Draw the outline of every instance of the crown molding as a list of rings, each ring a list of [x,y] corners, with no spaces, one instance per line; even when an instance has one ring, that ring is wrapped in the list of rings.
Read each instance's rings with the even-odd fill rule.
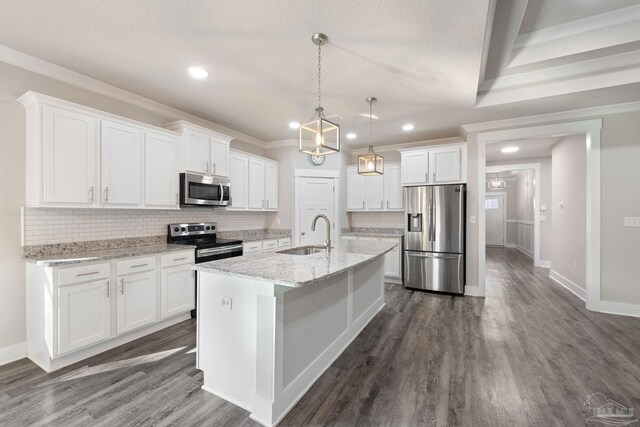
[[[284,140],[274,141],[266,143],[265,149],[275,149],[291,147],[298,147],[299,143],[298,139],[286,139]],[[346,144],[341,144],[341,151],[345,151],[349,154],[353,154],[354,150],[353,148]]]
[[[208,127],[217,132],[221,132],[234,138],[264,148],[265,142],[257,138],[233,130],[205,119],[201,118],[153,100],[117,87],[68,69],[4,46],[0,44],[0,61],[59,81],[139,107],[147,110],[179,119],[187,119]]]
[[[465,143],[465,140],[458,136],[456,137],[452,137],[429,140],[417,141],[415,142],[403,143],[374,147],[374,149],[377,153],[399,151],[407,149],[417,148],[429,146],[429,147],[461,143]],[[366,154],[369,147],[360,147],[353,150],[354,155]]]
[[[640,111],[640,101],[587,108],[545,114],[485,122],[463,125],[460,128],[461,137],[467,140],[467,136],[472,133],[509,128],[556,122],[567,121],[591,118],[636,111]]]

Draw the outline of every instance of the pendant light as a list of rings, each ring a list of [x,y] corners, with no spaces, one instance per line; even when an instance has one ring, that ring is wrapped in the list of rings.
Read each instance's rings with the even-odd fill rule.
[[[340,126],[326,119],[321,104],[321,46],[328,42],[328,38],[325,34],[317,33],[312,36],[312,42],[318,46],[318,105],[312,118],[309,122],[301,124],[299,128],[299,151],[308,154],[319,156],[335,153],[340,151]]]
[[[506,181],[504,180],[498,180],[498,175],[496,175],[493,181],[488,181],[487,185],[489,190],[496,189],[505,189],[506,187]]]
[[[370,97],[365,100],[369,103],[370,109],[369,119],[370,143],[367,154],[358,157],[358,174],[369,176],[383,175],[384,163],[383,157],[375,153],[373,149],[372,128],[372,104],[378,100],[374,97]]]

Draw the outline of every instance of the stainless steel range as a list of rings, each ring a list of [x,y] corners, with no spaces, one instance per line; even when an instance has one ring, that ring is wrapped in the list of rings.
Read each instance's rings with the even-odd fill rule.
[[[195,246],[195,264],[228,258],[243,255],[243,242],[239,240],[221,239],[217,238],[217,227],[216,223],[194,223],[190,224],[169,224],[167,242],[173,244],[182,244]],[[192,310],[192,317],[196,318],[196,310]]]

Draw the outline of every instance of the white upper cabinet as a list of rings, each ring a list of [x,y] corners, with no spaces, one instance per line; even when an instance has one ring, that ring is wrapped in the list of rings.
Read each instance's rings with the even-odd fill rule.
[[[208,174],[210,151],[210,137],[204,133],[189,129],[186,129],[183,137],[184,139],[184,152],[185,164],[184,171],[203,174]]]
[[[387,163],[384,168],[384,182],[385,188],[384,192],[385,200],[385,206],[387,210],[404,210],[403,197],[403,191],[401,183],[401,168],[399,163],[393,164]]]
[[[403,195],[400,177],[400,163],[386,162],[384,168],[384,174],[381,176],[364,176],[357,173],[357,166],[349,166],[347,169],[347,211],[378,211],[399,210],[403,210]]]
[[[265,188],[265,209],[278,209],[278,168],[277,164],[269,162],[265,162],[265,178],[264,182]]]
[[[166,130],[111,114],[30,91],[18,99],[25,106],[27,121],[26,176],[26,206],[31,207],[47,206],[62,207],[167,208],[178,208],[177,195],[179,179],[178,169],[180,156],[179,145],[180,135]]]
[[[165,125],[165,128],[181,133],[183,136],[181,144],[180,171],[219,176],[225,177],[229,177],[230,147],[230,142],[233,138],[194,124],[184,121],[177,121]]]
[[[41,149],[43,150],[42,166],[27,167],[28,174],[27,185],[32,185],[31,181],[38,176],[42,180],[39,184],[44,187],[42,198],[37,195],[39,189],[28,191],[28,205],[49,204],[65,204],[89,206],[99,202],[96,174],[97,170],[96,160],[98,143],[97,126],[98,121],[95,116],[47,105],[43,106],[44,114],[43,123],[39,117],[33,117],[40,112],[38,105],[33,105],[34,110],[28,112],[28,119],[30,128],[26,131],[29,139],[27,159],[30,163],[40,159],[29,158]],[[44,128],[42,141],[37,141],[37,129],[42,123]],[[34,169],[34,174],[30,174],[30,169]]]
[[[143,160],[142,145],[143,133],[139,128],[108,121],[102,121],[101,126],[101,188],[100,193],[101,203],[105,205],[132,206],[138,206],[142,203],[141,190],[142,178],[144,165]]]
[[[347,167],[347,210],[351,211],[358,210],[365,210],[365,203],[366,196],[365,191],[365,177],[357,173],[357,167]]]
[[[160,208],[177,208],[179,205],[179,174],[178,170],[179,154],[179,141],[177,138],[155,133],[147,132],[145,135],[145,195],[144,202],[146,206],[152,206]]]
[[[231,193],[231,208],[238,209],[246,209],[248,206],[248,170],[249,158],[243,155],[235,153],[230,153],[230,167],[229,174]]]
[[[230,156],[229,181],[230,179],[232,203],[228,210],[276,211],[278,207],[279,166],[277,162],[264,158],[237,151],[231,151]]]
[[[402,186],[424,185],[456,183],[462,183],[466,182],[466,145],[462,144],[454,144],[452,145],[429,148],[406,150],[401,151],[401,166]]]

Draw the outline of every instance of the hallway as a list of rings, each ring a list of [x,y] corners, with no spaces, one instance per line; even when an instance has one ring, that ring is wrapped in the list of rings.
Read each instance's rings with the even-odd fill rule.
[[[386,284],[387,305],[315,384],[279,425],[284,426],[330,425],[457,426],[558,426],[583,425],[590,414],[584,403],[590,394],[598,392],[625,406],[640,410],[640,367],[637,362],[640,351],[640,319],[587,312],[582,301],[548,279],[547,270],[531,267],[528,258],[514,249],[491,248],[487,252],[488,298],[456,297],[403,290],[399,285]],[[202,372],[195,369],[195,322],[188,321],[48,375],[25,359],[0,367],[0,425],[109,425],[254,426],[247,412],[201,390]]]

